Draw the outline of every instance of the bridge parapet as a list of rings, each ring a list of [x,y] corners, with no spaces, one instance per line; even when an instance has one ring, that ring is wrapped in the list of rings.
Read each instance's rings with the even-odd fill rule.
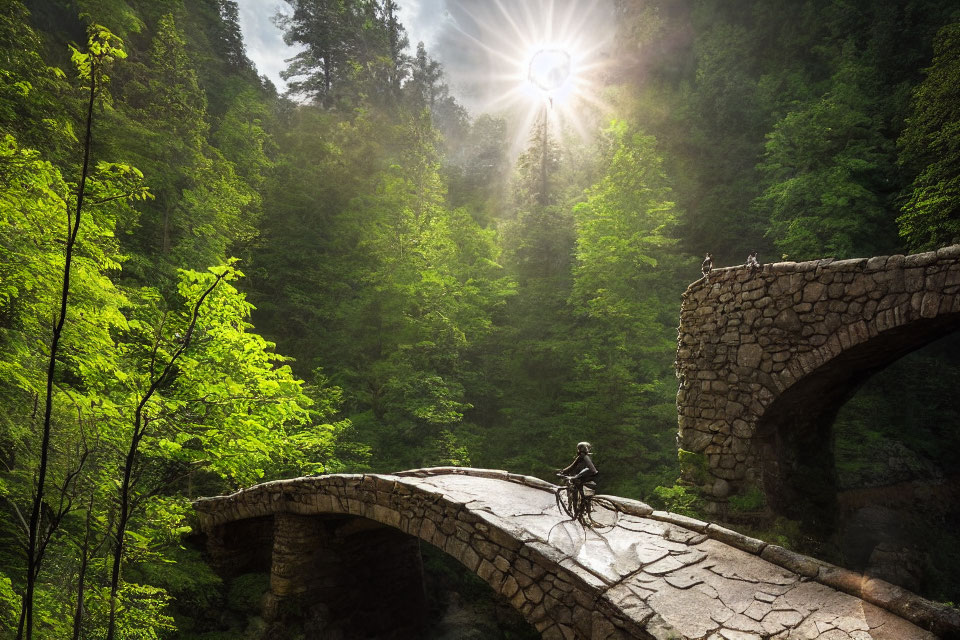
[[[960,327],[960,245],[916,255],[769,264],[754,273],[744,266],[719,269],[691,285],[683,295],[676,364],[678,379],[679,446],[688,453],[685,474],[704,488],[716,513],[722,513],[728,495],[754,485],[763,487],[769,504],[781,514],[799,504],[826,512],[830,504],[809,504],[804,494],[819,493],[796,485],[796,478],[818,478],[829,485],[834,476],[830,428],[837,411],[867,377],[902,356]]]
[[[931,640],[929,629],[946,637],[960,632],[960,615],[879,580],[870,579],[702,521],[653,510],[637,501],[622,500],[626,509],[614,527],[600,530],[584,529],[558,512],[549,483],[500,471],[439,468],[388,475],[338,475],[270,482],[231,495],[196,501],[195,506],[212,555],[237,563],[238,555],[218,549],[242,523],[278,517],[283,536],[275,536],[271,586],[272,607],[290,593],[304,593],[306,583],[315,579],[318,572],[297,559],[308,556],[311,549],[296,550],[297,541],[309,547],[318,545],[317,522],[330,517],[353,516],[360,522],[377,523],[427,542],[457,559],[511,603],[546,639],[672,638],[698,640],[821,638],[833,640]]]
[[[427,479],[438,476],[465,476],[461,469],[454,473],[441,468],[406,472],[405,477],[390,475],[336,475],[268,482],[228,496],[199,500],[194,503],[211,557],[235,556],[218,548],[227,531],[241,520],[280,514],[314,515],[349,515],[370,520],[423,540],[452,556],[503,596],[547,639],[577,638],[620,639],[650,637],[629,614],[631,598],[641,604],[630,592],[602,594],[609,581],[581,567],[525,528],[484,508],[465,508],[469,499],[431,484]],[[552,494],[544,489],[553,485],[531,477],[486,470],[471,470],[469,480],[480,488],[493,489],[494,498],[532,515],[554,508]],[[274,610],[281,608],[274,602],[284,596],[275,587],[290,591],[288,575],[277,578],[277,567],[272,565],[270,605]],[[505,495],[500,484],[514,483],[522,496],[548,497],[517,508],[516,496]],[[289,557],[289,532],[278,549],[274,540],[274,556]],[[280,571],[286,572],[286,561]]]

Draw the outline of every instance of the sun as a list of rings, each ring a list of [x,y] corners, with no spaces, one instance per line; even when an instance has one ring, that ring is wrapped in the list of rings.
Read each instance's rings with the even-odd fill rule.
[[[537,88],[549,96],[554,96],[569,86],[571,78],[571,56],[566,50],[555,48],[546,48],[538,50],[531,55],[527,64],[528,73],[527,80]]]
[[[482,107],[484,111],[506,113],[514,123],[514,146],[524,146],[538,119],[549,120],[552,132],[573,132],[583,139],[591,137],[589,114],[605,107],[601,98],[603,72],[610,59],[607,52],[611,46],[611,29],[597,27],[610,25],[610,16],[597,17],[606,10],[604,4],[555,0],[494,1],[460,6],[468,14],[473,27],[461,32],[464,46],[483,51],[488,62],[485,67],[474,69],[470,81],[495,97]]]
[[[569,116],[573,114],[565,108],[583,96],[589,89],[584,83],[579,71],[582,64],[582,55],[571,43],[535,42],[526,46],[524,51],[512,55],[512,63],[516,68],[515,76],[509,80],[514,86],[514,90],[507,93],[503,98],[516,103],[513,107],[535,112],[545,107],[553,112],[555,116]]]

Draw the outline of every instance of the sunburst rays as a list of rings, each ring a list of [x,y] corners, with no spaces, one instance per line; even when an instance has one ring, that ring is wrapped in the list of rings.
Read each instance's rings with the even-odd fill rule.
[[[595,13],[609,12],[609,0],[598,0],[588,3],[565,0],[494,0],[490,2],[465,2],[457,8],[469,19],[471,34],[462,29],[458,33],[464,46],[474,49],[488,64],[478,66],[462,78],[465,83],[484,86],[483,94],[491,97],[478,107],[483,111],[506,114],[510,121],[515,151],[525,145],[538,117],[546,116],[554,133],[573,134],[582,139],[590,137],[593,114],[606,108],[601,96],[603,73],[609,61],[605,51],[610,45],[610,35],[595,26],[609,21],[593,19]]]

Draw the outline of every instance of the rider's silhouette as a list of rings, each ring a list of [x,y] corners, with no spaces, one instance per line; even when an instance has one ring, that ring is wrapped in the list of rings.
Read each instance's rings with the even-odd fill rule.
[[[593,463],[590,455],[591,451],[591,445],[587,442],[580,442],[577,446],[577,456],[571,464],[559,472],[559,475],[566,476],[572,481],[579,484],[587,483],[595,479],[598,474],[597,470]]]

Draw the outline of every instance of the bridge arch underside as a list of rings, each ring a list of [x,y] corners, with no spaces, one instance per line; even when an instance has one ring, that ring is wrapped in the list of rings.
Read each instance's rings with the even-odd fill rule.
[[[426,623],[426,608],[419,543],[423,540],[454,558],[509,602],[531,626],[548,639],[586,638],[605,639],[652,638],[637,622],[623,613],[630,603],[601,594],[602,582],[564,568],[555,548],[526,538],[521,531],[484,510],[473,510],[436,492],[416,490],[390,477],[342,475],[272,482],[229,496],[195,503],[211,562],[225,578],[252,571],[270,573],[270,591],[265,597],[263,615],[269,626],[266,638],[280,640],[292,623],[305,630],[307,637],[400,639],[417,638]]]
[[[206,533],[206,547],[211,560],[221,576],[228,581],[252,573],[269,575],[269,587],[261,599],[261,616],[266,623],[262,637],[277,640],[302,635],[309,638],[416,638],[425,625],[427,609],[419,544],[416,538],[368,519],[345,515],[303,515],[280,513],[274,515],[249,518],[214,527]]]
[[[960,323],[960,313],[949,313],[933,318],[919,318],[907,324],[884,331],[858,344],[854,344],[803,377],[773,399],[757,421],[753,444],[756,457],[759,461],[760,479],[768,505],[777,513],[806,522],[820,530],[829,530],[837,513],[837,478],[833,445],[833,425],[839,410],[868,379],[904,356],[956,331]]]

